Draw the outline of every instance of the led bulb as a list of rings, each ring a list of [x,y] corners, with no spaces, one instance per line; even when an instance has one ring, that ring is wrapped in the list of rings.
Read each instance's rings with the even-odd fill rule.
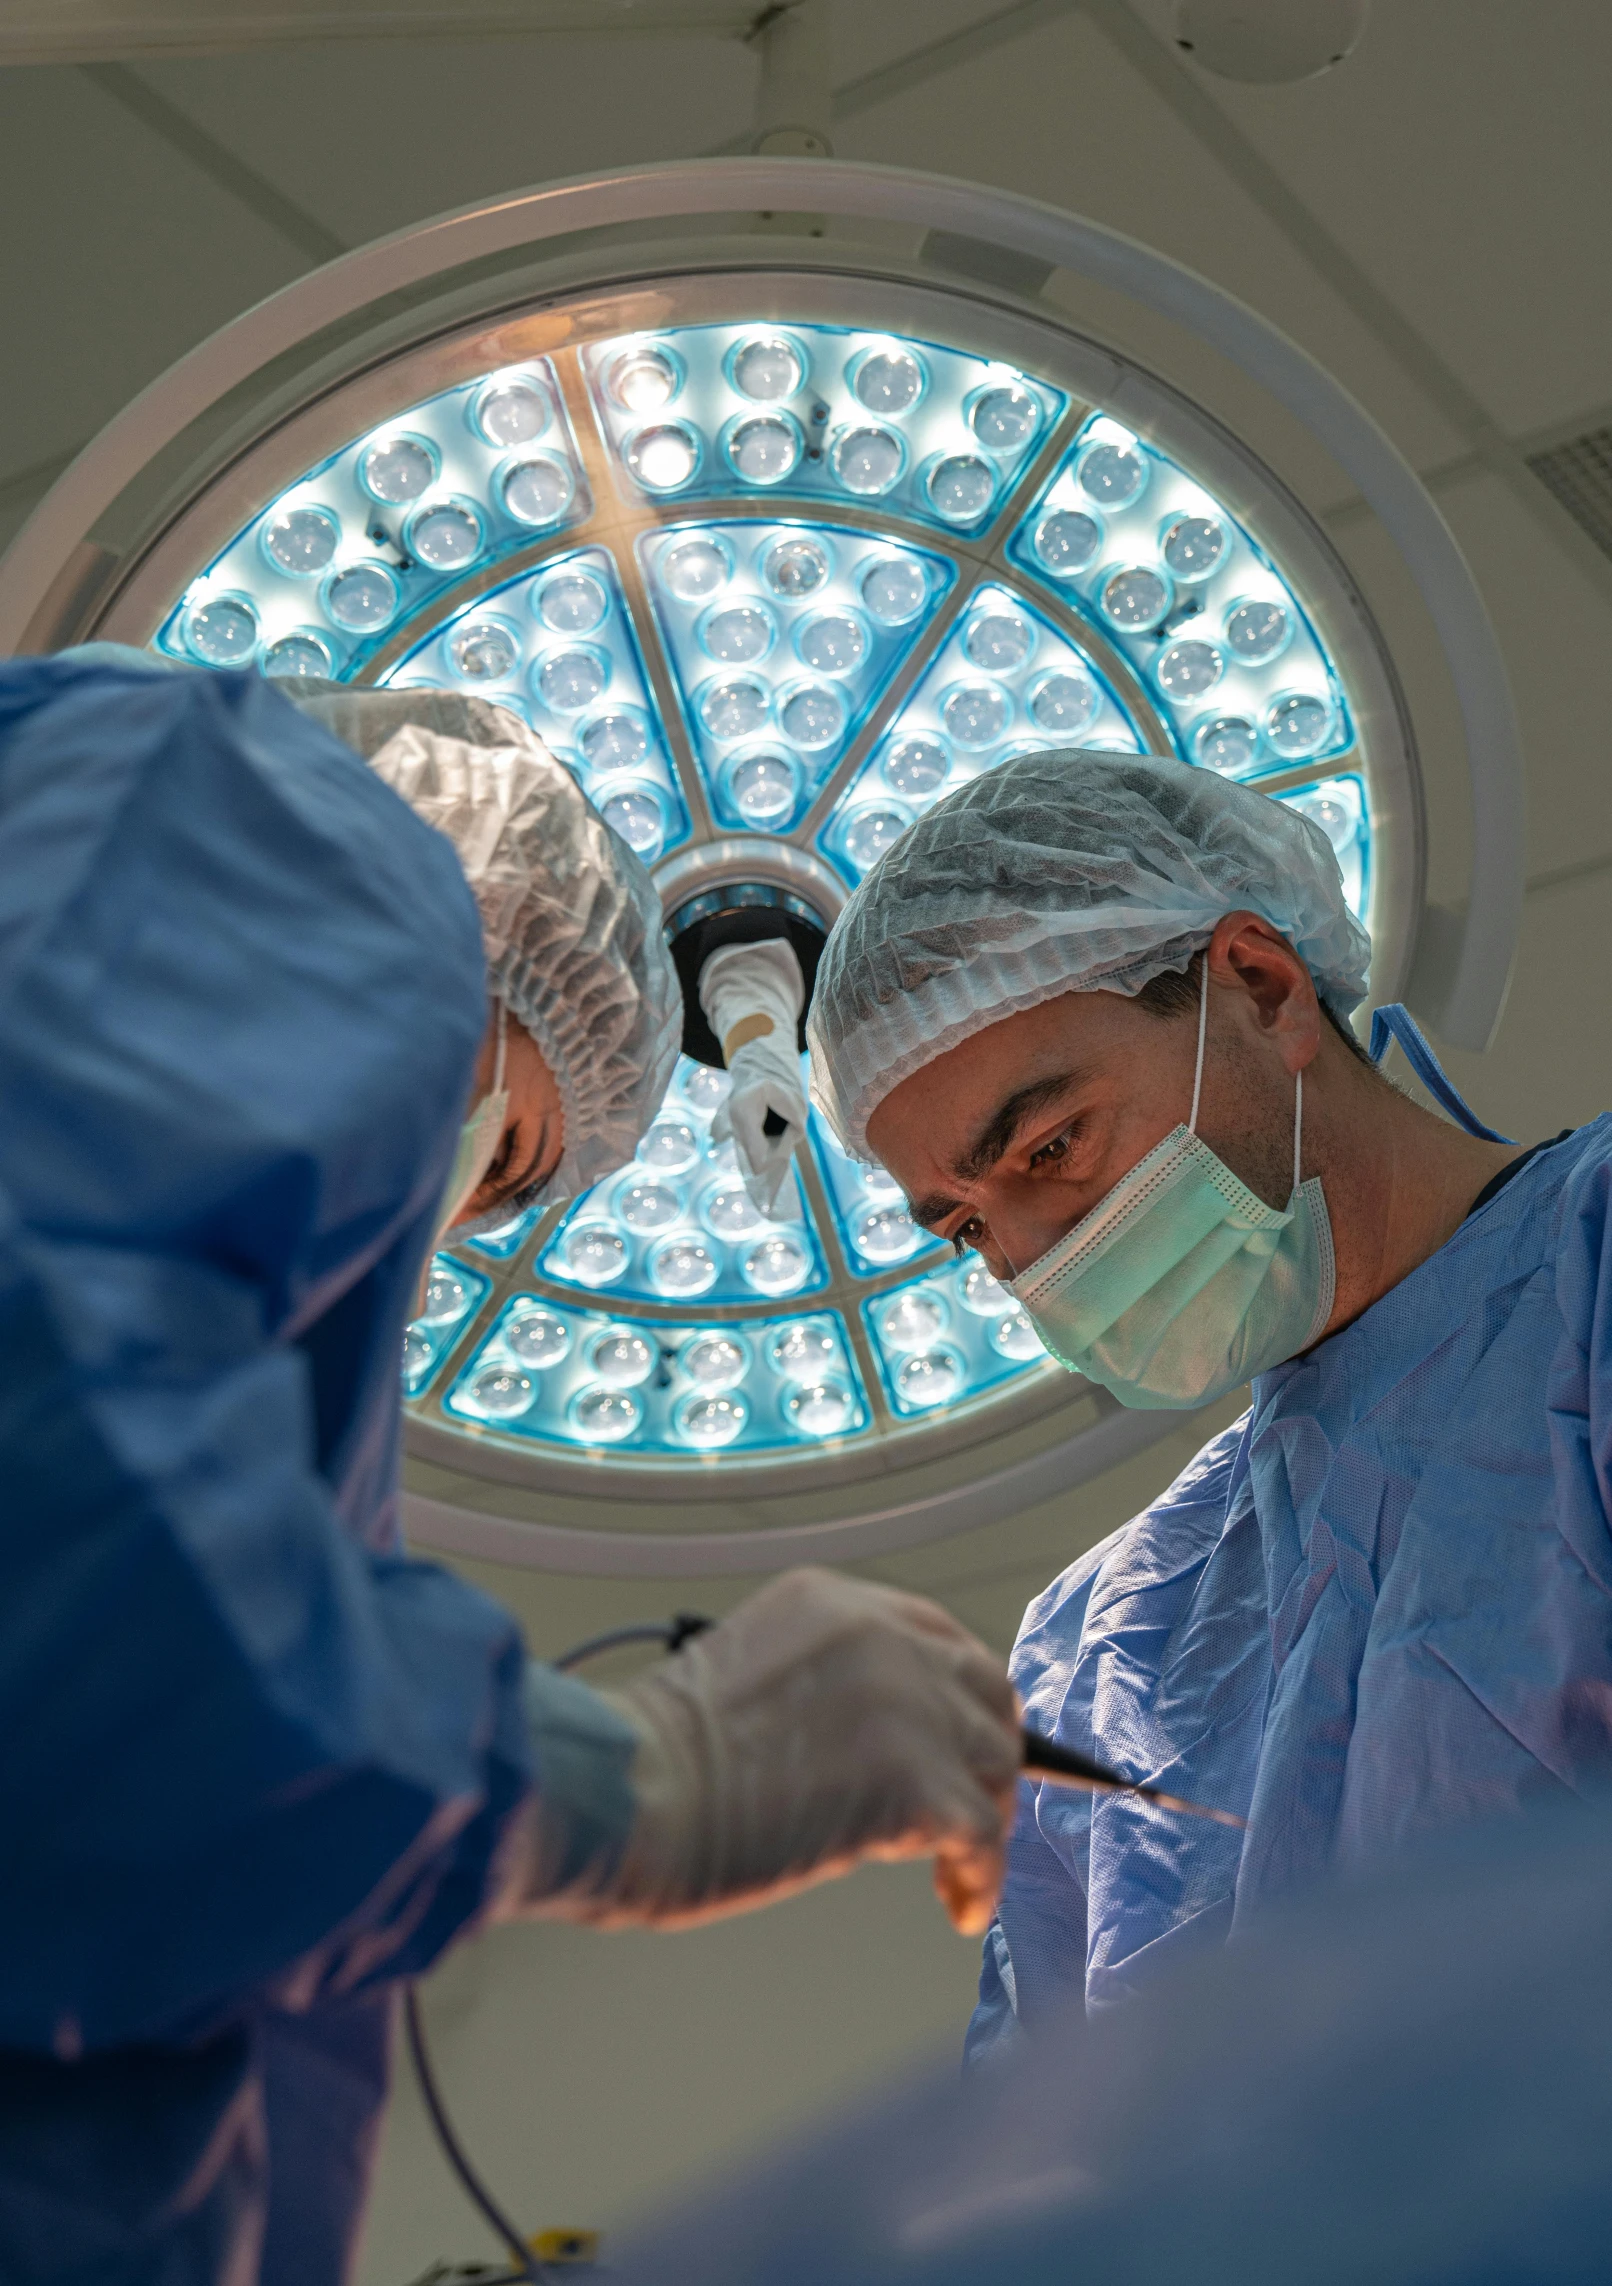
[[[1117,510],[1130,505],[1140,498],[1148,479],[1147,463],[1133,446],[1097,441],[1085,449],[1077,465],[1077,479],[1088,496],[1104,507]]]
[[[723,1332],[699,1335],[686,1343],[677,1361],[684,1374],[706,1391],[732,1387],[742,1381],[749,1368],[749,1351],[736,1335]]]
[[[626,1273],[630,1258],[626,1240],[607,1224],[592,1222],[572,1225],[563,1236],[560,1252],[567,1274],[589,1287],[600,1287],[614,1282]]]
[[[567,1410],[567,1417],[576,1434],[585,1441],[603,1444],[618,1444],[638,1430],[643,1417],[642,1405],[630,1391],[603,1385],[595,1385],[578,1390]]]
[[[753,402],[776,403],[798,393],[805,381],[804,359],[794,343],[782,336],[759,336],[742,343],[731,354],[730,374],[735,389]]]
[[[1220,681],[1224,665],[1222,654],[1214,644],[1195,639],[1172,643],[1159,657],[1155,671],[1160,688],[1173,700],[1179,703],[1203,696]]]
[[[697,701],[701,719],[712,737],[724,743],[758,734],[766,726],[769,704],[767,690],[760,684],[745,678],[725,678],[703,686]]]
[[[1291,806],[1319,827],[1325,833],[1335,852],[1341,856],[1352,848],[1358,836],[1358,822],[1350,807],[1334,794],[1319,789],[1313,792],[1299,795],[1292,799]]]
[[[798,424],[786,414],[755,416],[739,423],[728,438],[726,449],[730,465],[743,481],[764,485],[778,484],[791,474],[800,460],[805,446]]]
[[[1243,717],[1225,716],[1208,720],[1199,725],[1193,736],[1193,749],[1199,763],[1223,775],[1235,775],[1251,766],[1257,753],[1258,733],[1255,724]]]
[[[969,415],[970,427],[985,450],[998,454],[1017,453],[1032,441],[1041,423],[1041,405],[1029,390],[1017,385],[1006,385],[987,389],[975,400]]]
[[[1279,695],[1267,710],[1265,717],[1265,735],[1273,751],[1285,759],[1307,759],[1320,752],[1328,742],[1332,725],[1331,709],[1326,700],[1312,693],[1288,692]]]
[[[442,1326],[454,1323],[470,1305],[470,1294],[465,1282],[450,1266],[439,1260],[434,1262],[426,1280],[421,1304],[416,1322],[431,1326]]]
[[[768,550],[763,563],[763,578],[772,592],[783,598],[797,601],[816,592],[828,579],[831,567],[825,548],[815,540],[802,535],[780,540]]]
[[[941,713],[946,730],[957,745],[973,750],[989,747],[1004,735],[1011,719],[1012,703],[1007,693],[995,684],[963,684],[952,689],[942,702]]]
[[[406,1391],[417,1392],[424,1377],[434,1362],[433,1346],[429,1339],[413,1325],[405,1330],[402,1348],[402,1373]]]
[[[514,377],[488,382],[476,402],[476,424],[485,440],[495,446],[506,447],[527,443],[541,435],[550,423],[551,407],[547,391],[534,381]]]
[[[755,1290],[770,1297],[778,1297],[796,1292],[806,1283],[811,1271],[811,1260],[799,1242],[788,1235],[780,1234],[762,1240],[745,1255],[741,1267],[744,1280]]]
[[[639,431],[629,442],[625,456],[629,470],[646,489],[658,492],[672,491],[687,483],[696,471],[700,455],[700,444],[692,432],[680,424],[666,424]]]
[[[649,744],[646,726],[637,714],[623,710],[597,716],[583,728],[579,742],[583,756],[590,768],[602,772],[633,768],[644,761]]]
[[[901,836],[913,821],[909,812],[892,805],[874,805],[857,810],[849,816],[843,827],[842,845],[849,860],[861,873],[869,870]]]
[[[929,1409],[949,1402],[960,1392],[965,1377],[961,1361],[950,1350],[939,1349],[913,1355],[904,1359],[895,1376],[897,1394],[908,1406],[918,1409]]]
[[[816,672],[849,676],[866,661],[869,639],[861,621],[850,613],[820,613],[806,621],[797,631],[795,648],[803,663]]]
[[[1060,510],[1044,518],[1037,528],[1033,544],[1037,556],[1045,568],[1058,578],[1070,577],[1087,568],[1095,559],[1102,543],[1102,527],[1097,519],[1080,511]]]
[[[636,1155],[640,1163],[663,1174],[683,1173],[698,1160],[700,1148],[694,1129],[685,1121],[664,1117],[654,1122],[640,1143]]]
[[[965,1269],[958,1283],[958,1296],[964,1308],[977,1316],[992,1317],[1013,1306],[1012,1298],[1005,1287],[982,1265],[976,1263]]]
[[[736,1393],[724,1392],[717,1394],[697,1394],[684,1398],[674,1410],[674,1425],[679,1435],[695,1449],[714,1450],[730,1445],[742,1434],[748,1419],[748,1407]]]
[[[945,1327],[946,1311],[939,1297],[922,1289],[910,1289],[894,1297],[881,1311],[878,1322],[881,1339],[890,1347],[903,1353],[926,1348]]]
[[[766,1219],[742,1186],[722,1185],[711,1192],[704,1202],[703,1217],[713,1234],[725,1240],[741,1238],[760,1228]]]
[[[602,582],[586,570],[555,573],[537,590],[534,608],[542,623],[552,631],[567,634],[586,634],[597,628],[608,615],[609,602]]]
[[[963,650],[971,663],[999,675],[1011,674],[1024,665],[1035,648],[1035,633],[1029,622],[1017,614],[998,610],[986,610],[970,622],[963,639]]]
[[[987,462],[973,455],[955,455],[942,458],[929,470],[924,487],[937,514],[950,523],[971,524],[987,512],[995,495],[997,483],[996,475]]]
[[[406,505],[420,498],[436,479],[438,460],[432,447],[424,440],[406,435],[377,440],[366,448],[359,460],[360,481],[376,500],[388,505]]]
[[[840,1347],[833,1333],[821,1321],[798,1321],[788,1326],[774,1341],[769,1354],[772,1367],[788,1380],[807,1383],[815,1382],[840,1363]]]
[[[445,502],[420,510],[411,518],[407,531],[408,546],[419,561],[435,571],[449,571],[463,568],[475,560],[481,549],[482,535],[479,518],[468,505],[456,502]]]
[[[776,625],[770,612],[757,603],[728,605],[709,614],[700,627],[701,645],[710,656],[724,664],[739,665],[755,663],[765,657],[772,647],[776,634]]]
[[[874,496],[889,490],[901,475],[906,453],[899,437],[881,428],[854,428],[841,435],[831,451],[831,465],[836,478],[847,491],[862,496]]]
[[[791,819],[798,800],[799,776],[794,762],[786,756],[774,753],[748,755],[732,764],[728,785],[735,806],[748,823],[767,828],[777,828]]]
[[[518,657],[518,647],[514,637],[503,624],[495,620],[469,619],[459,623],[447,639],[448,656],[456,673],[465,681],[480,682],[500,679],[514,670]]]
[[[340,520],[328,509],[316,506],[303,506],[277,512],[263,528],[263,551],[276,569],[292,577],[314,577],[324,572],[333,559],[341,534]]]
[[[547,1371],[564,1361],[572,1347],[572,1332],[564,1320],[546,1310],[535,1309],[526,1311],[506,1322],[502,1330],[503,1344],[522,1366],[538,1371]]]
[[[707,1292],[715,1282],[718,1274],[717,1262],[706,1246],[691,1238],[673,1238],[659,1247],[649,1263],[651,1282],[661,1294],[678,1299],[692,1298]]]
[[[681,385],[679,365],[665,352],[651,349],[628,353],[617,361],[611,370],[609,384],[611,394],[622,408],[632,413],[648,413],[660,410],[676,396]]]
[[[499,493],[507,513],[516,521],[534,529],[554,524],[566,513],[575,495],[575,477],[569,466],[552,454],[540,454],[512,463],[499,479]]]
[[[328,679],[333,675],[334,663],[329,649],[319,637],[308,631],[283,638],[269,647],[263,658],[263,672],[272,677],[291,680],[308,678]]]
[[[1094,722],[1100,706],[1099,694],[1093,683],[1084,676],[1063,672],[1052,672],[1043,677],[1029,694],[1029,713],[1038,728],[1070,741],[1077,739]]]
[[[630,1230],[642,1233],[658,1233],[669,1228],[678,1218],[682,1210],[681,1196],[675,1188],[667,1184],[646,1179],[633,1179],[619,1188],[613,1202],[615,1213]]]
[[[1153,627],[1163,618],[1170,605],[1171,589],[1164,576],[1144,566],[1129,566],[1118,569],[1104,583],[1101,598],[1102,608],[1114,625],[1126,630],[1138,631]]]
[[[912,736],[899,739],[887,749],[881,765],[884,778],[896,793],[910,800],[922,800],[939,789],[949,775],[950,759],[947,749],[938,739],[926,736]]]
[[[881,1204],[860,1217],[853,1234],[853,1244],[864,1258],[881,1266],[907,1260],[923,1242],[922,1235],[903,1208]]]
[[[731,1091],[731,1078],[726,1072],[701,1063],[694,1063],[686,1069],[682,1080],[683,1093],[692,1106],[704,1116],[711,1116]]]
[[[929,584],[922,564],[909,558],[891,556],[874,559],[863,572],[861,580],[861,598],[872,617],[882,625],[897,626],[908,624],[924,609],[929,597]]]
[[[334,623],[350,632],[364,634],[382,631],[395,615],[399,592],[394,577],[383,565],[362,562],[333,576],[324,590],[324,605]]]
[[[692,538],[680,542],[666,550],[659,560],[660,575],[669,592],[680,601],[693,603],[705,600],[725,585],[731,574],[731,564],[726,551],[714,541],[702,538]]]
[[[647,1381],[656,1369],[657,1353],[640,1334],[629,1329],[615,1328],[596,1338],[588,1349],[588,1363],[600,1381],[616,1389],[635,1388]]]
[[[484,1368],[474,1376],[465,1393],[465,1401],[471,1409],[490,1419],[503,1420],[516,1418],[530,1408],[536,1394],[536,1386],[528,1374],[506,1366],[493,1365]]]
[[[805,1435],[825,1438],[838,1434],[855,1425],[858,1408],[852,1392],[842,1380],[834,1379],[803,1385],[791,1390],[784,1403],[785,1416]]]
[[[1016,1362],[1023,1362],[1045,1354],[1044,1348],[1028,1316],[1021,1310],[1014,1310],[1000,1318],[992,1329],[991,1341],[1000,1354]]]
[[[845,703],[837,688],[823,685],[806,685],[784,698],[779,711],[780,727],[795,744],[811,752],[834,744],[843,733],[846,717]]]
[[[1201,516],[1180,517],[1169,525],[1161,538],[1161,554],[1168,569],[1177,580],[1189,583],[1206,581],[1219,567],[1227,550],[1227,535],[1224,527],[1213,519]]]
[[[1256,666],[1268,663],[1280,654],[1291,640],[1293,625],[1291,615],[1280,603],[1266,599],[1246,599],[1235,606],[1228,615],[1225,628],[1226,640],[1235,657],[1245,665]]]
[[[855,362],[852,378],[853,395],[866,410],[885,416],[900,416],[920,400],[926,385],[926,370],[921,360],[911,351],[894,348],[869,352]]]
[[[660,802],[652,786],[639,785],[622,788],[601,803],[601,814],[605,821],[646,864],[659,855],[665,841],[666,819]]]
[[[601,696],[608,682],[610,670],[608,660],[599,654],[588,650],[572,650],[554,654],[541,664],[536,677],[537,694],[549,709],[559,712],[577,712],[590,705]]]
[[[257,648],[259,630],[255,608],[247,598],[229,595],[212,596],[192,604],[186,612],[182,624],[185,643],[192,657],[206,666],[224,668],[249,664]]]

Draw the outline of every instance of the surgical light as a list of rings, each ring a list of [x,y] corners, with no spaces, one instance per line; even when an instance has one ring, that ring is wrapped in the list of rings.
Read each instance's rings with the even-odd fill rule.
[[[1515,848],[1503,684],[1458,562],[1411,479],[1326,380],[1212,289],[1093,227],[966,188],[850,167],[728,162],[720,169],[655,170],[472,211],[319,272],[219,338],[95,446],[0,568],[0,624],[38,647],[104,633],[196,667],[474,692],[525,719],[659,880],[669,926],[738,899],[824,930],[858,880],[938,798],[1020,753],[1062,745],[1169,753],[1291,803],[1326,836],[1375,943],[1379,998],[1410,976],[1423,888],[1422,794],[1407,714],[1370,613],[1321,532],[1253,451],[1164,381],[1070,323],[1071,296],[1026,281],[1090,271],[1211,339],[1336,450],[1397,539],[1442,637],[1473,745],[1475,929],[1462,937],[1443,993],[1470,1040],[1492,1016],[1509,939]],[[920,1230],[888,1176],[847,1159],[817,1120],[771,1217],[760,1214],[712,1125],[729,1085],[713,1062],[686,1054],[633,1163],[582,1198],[450,1245],[435,1261],[402,1357],[419,1519],[440,1542],[589,1569],[723,1568],[898,1544],[1064,1488],[1156,1431],[1052,1367],[1008,1290]],[[754,232],[754,215],[823,210],[838,219],[807,246]]]

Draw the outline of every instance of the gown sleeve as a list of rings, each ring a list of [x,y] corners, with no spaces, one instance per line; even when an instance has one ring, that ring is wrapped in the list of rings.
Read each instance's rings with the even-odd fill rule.
[[[0,2044],[69,2057],[116,2044],[183,2037],[258,1999],[295,2007],[420,1969],[487,1903],[510,1819],[530,1785],[524,1651],[509,1615],[447,1571],[398,1552],[393,1525],[400,1414],[398,1346],[486,1020],[479,923],[453,853],[353,757],[254,676],[143,677],[39,663],[0,670],[0,1097],[0,1809]]]

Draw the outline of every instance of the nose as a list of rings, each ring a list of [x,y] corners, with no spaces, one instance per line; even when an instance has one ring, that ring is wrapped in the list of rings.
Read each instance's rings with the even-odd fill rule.
[[[1022,1275],[1081,1220],[1081,1209],[1051,1197],[1052,1186],[1038,1186],[1032,1197],[1001,1202],[992,1212],[987,1234],[989,1244],[980,1248],[993,1275],[1004,1282]]]

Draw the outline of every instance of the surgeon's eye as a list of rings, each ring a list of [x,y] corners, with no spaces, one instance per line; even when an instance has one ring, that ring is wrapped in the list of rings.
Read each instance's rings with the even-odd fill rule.
[[[1074,1134],[1072,1129],[1066,1129],[1048,1140],[1031,1153],[1028,1164],[1031,1169],[1059,1165],[1067,1159],[1073,1147]]]
[[[979,1218],[972,1217],[950,1235],[950,1243],[956,1255],[961,1256],[967,1252],[977,1250],[985,1235],[985,1227]]]

